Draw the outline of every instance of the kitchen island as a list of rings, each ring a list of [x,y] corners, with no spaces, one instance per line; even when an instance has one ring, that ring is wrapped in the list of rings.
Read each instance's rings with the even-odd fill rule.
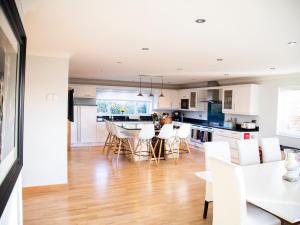
[[[117,121],[119,122],[114,122],[114,124],[121,128],[121,132],[127,135],[133,137],[131,138],[130,139],[131,145],[134,146],[134,150],[135,150],[139,140],[138,136],[141,129],[144,124],[152,124],[152,122],[150,121],[141,121],[131,122],[133,121],[128,122],[122,121],[123,122]],[[166,159],[165,156],[165,151],[167,151],[171,148],[163,142],[162,150],[160,159]],[[139,157],[135,154],[135,159],[136,161],[141,160],[148,160],[148,156],[143,156]],[[138,151],[147,152],[147,146],[141,146],[141,149]],[[172,147],[175,153],[178,149],[178,144],[174,144]],[[158,137],[154,137],[152,141],[152,146],[154,147]],[[156,157],[158,157],[159,151],[158,147],[154,149]],[[155,129],[155,134],[158,135],[160,130],[161,129]],[[172,154],[168,154],[168,158],[172,158]]]

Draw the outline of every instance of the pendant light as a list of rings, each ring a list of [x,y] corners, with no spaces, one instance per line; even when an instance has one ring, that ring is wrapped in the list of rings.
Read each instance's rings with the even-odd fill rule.
[[[151,84],[150,82],[151,87],[149,97],[153,97],[154,96],[152,90],[152,76],[150,76],[150,78]]]
[[[139,75],[139,92],[137,96],[142,97],[143,97],[142,91],[141,88],[142,88],[141,85],[142,87],[141,80],[142,75]]]
[[[164,97],[163,92],[163,75],[161,78],[161,95],[160,93],[159,97]]]

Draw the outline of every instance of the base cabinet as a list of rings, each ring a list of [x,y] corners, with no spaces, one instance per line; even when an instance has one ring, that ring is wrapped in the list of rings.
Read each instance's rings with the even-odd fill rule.
[[[71,127],[71,145],[72,147],[76,147],[94,145],[97,141],[97,124],[96,120],[97,116],[97,111],[96,106],[75,106],[74,109],[74,122],[72,122]]]
[[[258,132],[240,132],[227,130],[221,129],[214,129],[213,137],[213,141],[216,142],[228,142],[230,147],[231,155],[231,161],[234,163],[239,164],[239,158],[237,142],[238,140],[253,139],[257,139],[258,137]]]
[[[106,128],[105,122],[97,122],[97,144],[101,146],[103,146],[105,143],[106,139],[108,135],[108,132]]]

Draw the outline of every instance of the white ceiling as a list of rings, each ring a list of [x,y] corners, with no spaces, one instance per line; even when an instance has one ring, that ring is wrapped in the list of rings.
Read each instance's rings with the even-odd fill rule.
[[[35,54],[49,55],[66,54],[70,55],[70,77],[116,80],[137,80],[137,74],[163,75],[167,81],[175,84],[220,79],[225,78],[224,74],[229,74],[226,78],[231,77],[254,76],[300,73],[300,0],[149,0],[22,0],[22,5],[25,16],[25,27],[28,38],[28,51]],[[199,18],[205,18],[207,23],[199,24],[194,22]],[[296,45],[291,46],[286,43],[290,41],[297,41]],[[150,51],[141,51],[142,47],[148,47]],[[217,62],[216,58],[223,58],[223,62]],[[268,69],[276,66],[275,70]]]

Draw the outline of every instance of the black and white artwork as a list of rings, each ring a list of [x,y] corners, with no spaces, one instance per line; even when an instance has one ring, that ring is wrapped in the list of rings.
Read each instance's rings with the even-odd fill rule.
[[[18,72],[18,50],[19,46],[13,32],[10,27],[8,22],[2,11],[0,11],[0,80],[0,183],[2,182],[6,174],[9,170],[13,163],[17,157],[17,140],[16,142],[17,134],[17,108]]]

